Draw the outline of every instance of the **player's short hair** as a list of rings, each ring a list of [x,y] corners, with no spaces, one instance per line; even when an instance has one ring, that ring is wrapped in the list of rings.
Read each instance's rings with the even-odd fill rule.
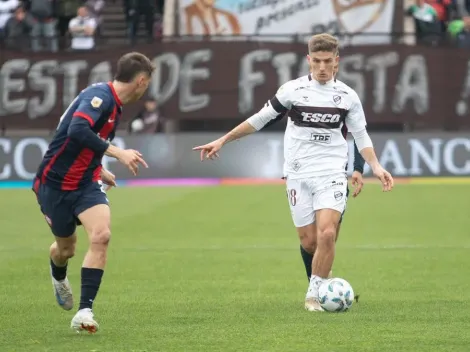
[[[309,53],[319,52],[320,51],[331,52],[338,56],[339,54],[339,43],[338,39],[331,35],[327,33],[320,34],[314,35],[308,40],[308,49]]]
[[[151,61],[148,57],[140,53],[136,52],[131,52],[122,56],[118,61],[117,66],[117,70],[115,76],[115,80],[120,82],[127,83],[131,82],[138,74],[143,73],[147,74],[151,76],[155,68],[155,67]]]

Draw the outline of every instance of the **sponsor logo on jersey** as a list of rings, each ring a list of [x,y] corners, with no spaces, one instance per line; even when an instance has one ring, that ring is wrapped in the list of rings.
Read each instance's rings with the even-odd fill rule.
[[[331,143],[332,135],[331,133],[313,133],[311,134],[311,138],[310,140],[314,142],[326,144],[330,144]]]
[[[321,113],[317,113],[301,112],[303,118],[302,121],[307,122],[312,122],[331,123],[336,123],[340,121],[341,115],[339,114]]]
[[[302,127],[329,129],[341,128],[343,122],[348,112],[346,109],[339,107],[322,107],[299,105],[293,105],[289,113],[289,117],[291,118],[295,125]],[[328,98],[332,100],[332,97]]]

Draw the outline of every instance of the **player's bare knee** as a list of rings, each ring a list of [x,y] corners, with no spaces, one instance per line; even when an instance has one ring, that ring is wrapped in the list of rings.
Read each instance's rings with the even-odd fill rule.
[[[90,246],[97,248],[105,248],[108,246],[111,236],[111,232],[109,227],[105,226],[100,226],[102,227],[97,227],[91,231],[90,236]]]
[[[322,228],[319,228],[317,232],[317,240],[319,245],[324,246],[334,246],[337,230],[336,232],[336,227],[332,225],[329,225]]]
[[[297,228],[298,233],[301,246],[309,253],[314,253],[316,248],[316,232],[312,230],[312,226],[308,225],[308,226]]]
[[[72,258],[75,254],[76,246],[76,241],[67,239],[67,240],[63,239],[65,240],[60,240],[53,243],[50,248],[51,255],[55,255],[60,257],[64,259],[68,259]]]
[[[75,254],[75,244],[61,248],[59,252],[61,257],[68,259],[72,258]]]
[[[313,239],[307,236],[303,237],[301,237],[300,240],[301,245],[307,252],[312,254],[315,252],[316,246],[316,241]]]

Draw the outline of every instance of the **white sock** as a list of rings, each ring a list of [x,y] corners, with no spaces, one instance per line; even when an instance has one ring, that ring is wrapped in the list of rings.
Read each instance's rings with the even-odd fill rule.
[[[319,288],[321,284],[326,280],[316,275],[312,275],[310,279],[308,290],[306,295],[306,299],[312,299],[310,298],[318,299],[319,295]]]

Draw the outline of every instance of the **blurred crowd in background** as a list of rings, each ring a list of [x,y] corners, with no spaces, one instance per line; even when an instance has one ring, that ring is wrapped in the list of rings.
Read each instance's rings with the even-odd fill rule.
[[[406,14],[413,18],[415,24],[416,44],[431,45],[439,45],[445,43],[449,43],[458,47],[466,48],[470,48],[470,0],[417,0],[407,8]]]
[[[124,36],[132,44],[136,42],[141,28],[143,37],[150,41],[161,36],[162,20],[165,0],[0,0],[0,37],[6,47],[36,51],[44,50],[55,51],[64,49],[71,50],[94,50],[98,44],[106,43],[106,38]],[[417,45],[436,45],[449,44],[466,48],[470,48],[470,0],[405,0],[405,13],[414,20]]]
[[[164,0],[52,0],[0,0],[0,39],[7,48],[19,50],[31,50],[35,52],[45,50],[55,52],[59,50],[94,50],[98,44],[105,44],[107,37],[118,38],[124,37],[132,44],[136,43],[141,25],[144,29],[145,37],[150,41],[161,35],[161,24],[164,5]]]

